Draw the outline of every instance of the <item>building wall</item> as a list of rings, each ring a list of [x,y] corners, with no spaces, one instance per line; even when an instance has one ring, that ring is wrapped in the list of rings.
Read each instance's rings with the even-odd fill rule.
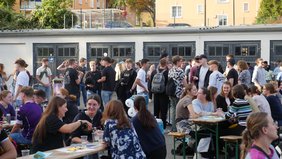
[[[204,8],[205,0],[195,0],[191,1],[187,0],[156,0],[156,20],[157,26],[165,26],[170,23],[187,23],[193,26],[204,26],[204,15],[205,10]],[[227,25],[233,25],[233,14],[235,14],[235,25],[252,24],[255,22],[255,18],[257,14],[261,0],[234,0],[235,8],[233,12],[233,0],[226,0],[226,2],[218,2],[221,0],[206,0],[206,26],[217,26],[219,19],[219,15],[227,15]],[[181,16],[174,18],[172,15],[172,6],[181,6]],[[248,10],[244,11],[244,3],[248,3]]]

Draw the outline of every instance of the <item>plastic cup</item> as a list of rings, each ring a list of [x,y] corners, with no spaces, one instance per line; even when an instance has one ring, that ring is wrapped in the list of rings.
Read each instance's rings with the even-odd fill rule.
[[[21,150],[22,157],[23,156],[28,156],[30,154],[30,150],[26,149],[25,150]]]
[[[87,137],[88,136],[85,135],[81,136],[81,142],[82,144],[86,144],[87,142]]]

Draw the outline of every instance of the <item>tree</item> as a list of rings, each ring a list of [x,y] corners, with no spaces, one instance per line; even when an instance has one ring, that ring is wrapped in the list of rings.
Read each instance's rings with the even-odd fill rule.
[[[129,5],[132,10],[136,10],[137,15],[139,15],[139,17],[142,12],[148,12],[150,15],[153,21],[154,26],[156,26],[155,21],[155,0],[127,0],[127,4]]]
[[[276,21],[282,17],[282,1],[280,0],[262,0],[260,6],[260,7],[257,18],[256,17],[256,21],[258,24],[273,23],[275,21]]]
[[[37,9],[33,12],[32,13],[32,17],[31,21],[36,22],[37,22],[40,28],[55,29],[57,29],[64,28],[64,18],[65,20],[65,27],[69,28],[73,26],[71,25],[76,23],[77,17],[68,9],[71,8],[71,0],[43,0],[41,6],[37,6]],[[73,23],[72,21],[73,18]]]
[[[0,0],[0,4],[1,3],[8,8],[12,8],[14,5],[16,1],[17,0]]]

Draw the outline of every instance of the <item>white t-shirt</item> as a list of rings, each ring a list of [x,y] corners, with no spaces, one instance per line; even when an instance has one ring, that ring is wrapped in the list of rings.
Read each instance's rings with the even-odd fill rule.
[[[16,79],[15,92],[15,96],[17,93],[17,92],[19,85],[24,86],[28,86],[29,84],[29,76],[26,71],[21,71],[18,75]],[[20,96],[18,96],[17,99],[20,100],[21,100]]]
[[[199,77],[198,88],[200,88],[204,87],[205,78],[207,73],[209,69],[209,67],[205,67],[203,65],[200,69]]]
[[[217,94],[220,94],[221,92],[221,88],[225,80],[225,76],[217,70],[215,72],[214,70],[211,74],[209,78],[209,86],[207,87],[213,86],[217,88]]]
[[[135,78],[139,79],[143,86],[148,89],[147,77],[146,74],[145,70],[141,68],[138,72],[137,75],[137,77]],[[137,93],[141,93],[145,91],[143,87],[140,87],[138,84],[137,87]]]
[[[254,100],[256,104],[257,102],[258,107],[261,112],[265,112],[269,114],[270,116],[271,114],[270,106],[266,98],[262,94],[260,95],[256,95],[252,97]]]
[[[46,71],[48,73],[43,73],[43,75],[41,79],[41,81],[45,84],[49,84],[50,82],[48,77],[52,75],[51,69],[48,67],[47,66]],[[45,72],[45,68],[46,67],[43,66],[39,67],[36,71],[36,75],[39,76],[40,76],[41,72]]]

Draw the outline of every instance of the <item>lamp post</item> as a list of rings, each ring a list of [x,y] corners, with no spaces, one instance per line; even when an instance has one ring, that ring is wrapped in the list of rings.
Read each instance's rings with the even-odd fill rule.
[[[80,26],[82,30],[82,0],[79,0],[80,10]]]

